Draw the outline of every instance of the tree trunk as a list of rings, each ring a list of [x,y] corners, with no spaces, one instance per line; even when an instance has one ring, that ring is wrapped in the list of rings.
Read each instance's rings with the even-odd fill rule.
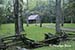
[[[21,32],[24,31],[23,25],[23,0],[20,0],[20,1],[22,4],[20,4],[20,11],[21,17],[20,15],[21,21]]]
[[[42,27],[42,17],[40,17],[40,27]]]
[[[71,23],[73,23],[73,17],[71,15]]]
[[[64,16],[62,16],[61,26],[64,26]]]
[[[52,24],[52,16],[50,16],[50,20]]]
[[[64,0],[63,0],[63,4],[62,13],[62,20],[61,18],[62,22],[61,20],[61,26],[64,26]]]
[[[29,26],[28,15],[27,13],[26,21],[27,27]],[[30,2],[27,0],[27,11],[29,8],[28,3]]]
[[[29,8],[28,3],[30,2],[27,0],[27,11]]]
[[[14,10],[15,22],[15,32],[16,34],[20,34],[20,30],[21,26],[20,28],[21,25],[20,24],[21,20],[19,16],[19,1],[17,0],[15,0],[14,6]]]
[[[29,26],[29,22],[28,19],[26,19],[27,27]]]
[[[40,22],[40,27],[42,27],[42,22]]]
[[[60,33],[60,21],[61,11],[60,13],[61,9],[61,0],[56,0],[56,33]]]
[[[21,19],[21,32],[24,31],[25,31],[23,27],[23,19]]]

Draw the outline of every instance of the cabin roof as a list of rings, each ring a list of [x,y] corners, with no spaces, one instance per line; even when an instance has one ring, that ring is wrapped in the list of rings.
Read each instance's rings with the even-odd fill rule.
[[[40,15],[30,15],[28,18],[28,20],[33,20],[38,19],[36,18]]]

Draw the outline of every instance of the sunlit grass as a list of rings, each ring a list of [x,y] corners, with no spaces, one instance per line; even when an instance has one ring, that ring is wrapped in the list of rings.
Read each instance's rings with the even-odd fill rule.
[[[35,26],[36,25],[31,25],[28,27],[24,26],[25,30],[25,32],[28,36],[28,37],[33,39],[36,40],[40,40],[44,39],[44,33],[49,33],[49,32],[54,34],[55,32],[55,30],[53,29],[51,29],[43,27]]]

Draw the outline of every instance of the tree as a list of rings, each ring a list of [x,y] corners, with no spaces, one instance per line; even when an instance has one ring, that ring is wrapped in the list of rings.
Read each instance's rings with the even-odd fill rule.
[[[19,2],[20,8],[19,6],[20,10],[20,15],[21,21],[20,25],[21,23],[21,28],[20,28],[22,33],[23,30],[24,32],[23,23],[23,10],[24,12],[23,4],[23,0],[19,0]]]
[[[35,1],[37,2],[36,6],[37,6],[35,10],[36,10],[40,13],[38,13],[40,16],[40,27],[42,27],[43,22],[44,18],[43,20],[44,13],[45,11],[43,10],[47,10],[45,8],[45,3],[41,1],[43,0],[38,1],[39,0]]]
[[[68,0],[68,4],[67,2],[66,5],[64,9],[64,14],[65,12],[64,16],[65,14],[65,18],[67,21],[72,23],[75,22],[74,20],[75,20],[74,18],[75,14],[75,0]]]
[[[64,24],[64,3],[65,5],[64,0],[63,1],[62,6],[63,4],[62,9],[62,13],[61,22],[61,26],[65,25]]]
[[[1,28],[1,24],[6,20],[4,20],[5,18],[4,14],[4,10],[1,6],[0,8],[0,26]]]
[[[27,13],[26,18],[27,28],[29,26],[28,15]],[[29,6],[28,2],[29,4],[29,0],[27,0],[27,5],[26,3],[27,10],[26,8],[27,12],[29,8],[28,4]]]
[[[20,25],[21,21],[21,19],[19,15],[19,0],[15,0],[14,6],[14,10],[15,22],[15,32],[16,34],[20,34],[21,32],[20,33],[21,29],[20,31],[21,27],[21,23]]]
[[[4,3],[3,0],[0,0],[0,26],[1,28],[1,24],[4,23],[5,23],[6,18],[5,17],[5,11],[3,3]]]
[[[0,0],[0,4],[1,4],[5,3],[3,1],[5,0]]]
[[[60,23],[61,11],[61,0],[56,0],[56,33],[60,33],[61,32],[60,27]]]
[[[75,15],[75,0],[69,0],[69,4],[68,9],[69,9],[69,13],[68,13],[71,19],[71,23],[73,23],[73,19]]]
[[[5,5],[5,10],[6,16],[13,15],[12,13],[13,11],[13,2],[12,4],[10,0],[8,0],[8,1]]]
[[[53,0],[48,0],[48,7],[49,15],[48,13],[50,20],[51,24],[53,21],[53,17],[55,14],[55,1]]]

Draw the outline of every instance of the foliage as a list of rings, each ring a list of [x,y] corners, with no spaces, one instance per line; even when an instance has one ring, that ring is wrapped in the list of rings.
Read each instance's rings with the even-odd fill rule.
[[[74,12],[75,14],[75,9],[74,11],[75,7],[75,1],[69,1],[68,5],[67,3],[67,8],[68,12],[67,10],[69,16],[75,16]]]
[[[52,21],[52,22],[55,22],[56,21],[56,16],[55,16],[55,4],[56,3],[55,0],[45,0],[44,2],[43,0],[28,0],[28,5],[27,5],[27,2],[26,2],[27,0],[25,2],[24,1],[22,6],[20,6],[20,9],[22,7],[23,10],[22,11],[23,11],[23,15],[24,17],[23,17],[23,20],[25,22],[26,17],[28,17],[29,15],[31,15],[32,12],[33,14],[38,14],[43,17],[43,22],[47,22],[48,23]],[[67,22],[70,23],[71,17],[70,16],[73,16],[72,18],[73,18],[73,22],[75,22],[74,16],[75,16],[74,12],[75,13],[75,10],[74,9],[75,9],[75,1],[73,0],[72,1],[66,0],[64,5],[64,16],[65,16],[64,22]],[[9,16],[11,19],[8,19],[9,21],[8,23],[10,22],[11,23],[14,22],[14,18],[12,17],[13,13],[12,10],[13,10],[13,0],[12,1],[11,0],[3,0],[1,1],[2,4],[2,1],[5,1],[4,4],[5,5],[5,10],[4,11],[5,11],[4,13],[6,14],[6,16]],[[27,7],[29,8],[27,9]],[[63,7],[61,7],[63,9]],[[63,11],[63,10],[62,11]],[[7,18],[7,17],[6,17]],[[12,19],[12,20],[11,20]]]
[[[35,13],[40,15],[43,19],[43,22],[50,22],[50,19],[54,17],[55,11],[54,13],[55,9],[55,2],[53,1],[49,1],[49,2],[47,1],[49,0],[45,1],[39,0],[41,1],[37,1],[36,6],[31,10],[34,11],[34,15]],[[48,4],[51,3],[53,4]]]
[[[2,2],[0,5],[2,5],[0,8],[0,26],[3,22],[4,24],[6,20],[5,15],[6,15],[5,12],[4,6]],[[0,0],[1,3],[3,0],[2,1]]]

